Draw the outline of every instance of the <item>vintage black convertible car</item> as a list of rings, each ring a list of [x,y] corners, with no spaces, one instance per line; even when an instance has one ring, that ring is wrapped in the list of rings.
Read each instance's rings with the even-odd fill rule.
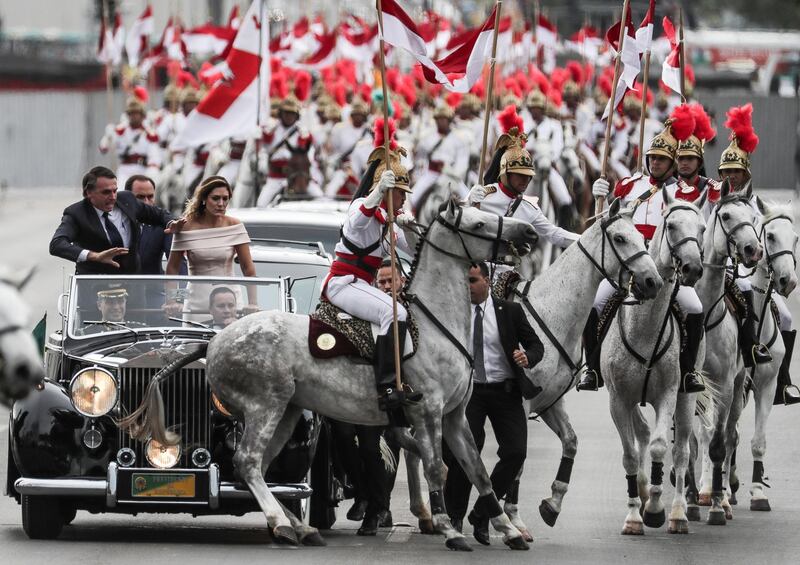
[[[179,446],[162,446],[155,441],[137,442],[117,427],[116,421],[137,407],[151,378],[167,363],[213,337],[219,329],[257,308],[289,310],[295,302],[290,295],[290,278],[124,277],[75,276],[58,303],[64,326],[48,337],[45,356],[46,379],[42,387],[14,405],[10,414],[8,468],[6,492],[21,504],[23,528],[30,538],[55,538],[80,510],[123,513],[156,512],[241,515],[259,509],[246,486],[236,478],[231,460],[244,428],[212,392],[206,380],[204,358],[185,367],[162,385],[166,422],[181,433]],[[307,411],[286,446],[265,475],[273,493],[298,514],[307,516],[315,527],[327,528],[336,519],[333,510],[342,490],[330,470],[330,449],[325,438],[325,426],[317,416]],[[319,441],[323,441],[318,456],[314,457]]]

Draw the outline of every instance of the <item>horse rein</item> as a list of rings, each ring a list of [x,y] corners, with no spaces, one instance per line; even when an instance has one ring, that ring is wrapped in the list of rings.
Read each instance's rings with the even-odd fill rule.
[[[681,276],[679,268],[682,263],[676,252],[680,247],[689,242],[694,242],[697,246],[702,260],[704,256],[702,244],[697,237],[691,236],[684,237],[677,242],[673,244],[667,235],[667,231],[665,228],[662,232],[662,240],[666,242],[670,255],[672,259],[675,272],[678,279]],[[692,211],[699,215],[700,213],[696,207],[685,205],[676,205],[672,207],[664,218],[665,223],[673,212],[680,210]]]
[[[578,247],[581,251],[593,265],[612,286],[617,291],[624,286],[622,282],[623,270],[629,270],[629,266],[635,261],[641,257],[647,255],[647,251],[643,250],[633,254],[627,258],[623,259],[615,246],[608,233],[608,227],[616,221],[622,218],[621,213],[615,216],[601,220],[600,224],[602,233],[601,254],[601,260],[599,264],[578,239],[576,243]],[[619,281],[615,281],[610,275],[605,267],[606,245],[606,241],[622,267],[619,274]]]

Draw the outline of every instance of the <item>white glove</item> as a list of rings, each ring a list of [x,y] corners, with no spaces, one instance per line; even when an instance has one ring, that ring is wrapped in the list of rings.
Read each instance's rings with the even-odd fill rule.
[[[479,203],[483,201],[487,195],[487,190],[483,185],[479,184],[475,184],[469,192],[468,197],[468,204],[471,206]]]
[[[394,172],[390,170],[386,170],[382,174],[376,188],[370,192],[368,196],[365,198],[364,205],[367,208],[375,208],[379,206],[385,194],[390,188],[394,187],[396,181]]]
[[[538,170],[542,171],[544,170],[548,170],[552,167],[552,163],[549,154],[542,154],[537,160],[536,166]]]
[[[598,198],[603,198],[607,197],[610,189],[610,185],[607,180],[602,178],[598,178],[592,185],[592,193],[594,197]]]
[[[412,213],[401,210],[399,214],[395,218],[395,222],[398,226],[403,227],[415,222],[415,218]]]

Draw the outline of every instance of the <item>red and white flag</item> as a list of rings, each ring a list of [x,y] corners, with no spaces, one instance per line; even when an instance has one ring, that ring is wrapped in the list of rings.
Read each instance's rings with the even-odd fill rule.
[[[661,78],[662,82],[675,92],[682,95],[681,88],[680,59],[680,46],[677,41],[674,26],[667,16],[663,18],[662,25],[664,30],[664,34],[669,41],[671,50],[662,64],[662,74]]]
[[[378,30],[377,25],[371,26],[359,18],[352,17],[345,20],[339,27],[339,32],[337,38],[337,55],[341,58],[348,59],[359,63],[368,64],[372,62],[375,54],[378,52]]]
[[[539,46],[554,48],[557,46],[558,40],[557,41],[558,35],[556,26],[544,16],[539,14],[536,29],[536,41]]]
[[[306,58],[296,62],[289,60],[285,61],[285,66],[293,68],[311,70],[317,70],[331,66],[336,61],[337,35],[335,30],[328,34],[320,35],[316,35],[315,39],[318,45],[317,50]]]
[[[117,13],[114,19],[113,29],[108,29],[104,20],[101,24],[101,28],[97,52],[97,60],[102,63],[109,65],[117,66],[121,63],[125,39],[125,33],[121,23],[121,15]]]
[[[618,80],[615,100],[610,100],[601,119],[605,120],[610,114],[620,104],[628,90],[635,90],[635,83],[640,71],[640,55],[629,9],[626,15],[625,36],[622,47],[620,76]],[[618,22],[607,31],[606,38],[609,44],[615,51],[619,52],[619,46],[621,22]]]
[[[261,122],[258,115],[259,90],[263,99],[268,99],[270,76],[269,52],[268,47],[269,33],[260,34],[264,44],[259,45],[261,21],[259,10],[261,0],[254,0],[243,19],[226,61],[226,67],[223,72],[224,78],[217,83],[188,117],[184,128],[170,145],[171,149],[182,149],[207,143],[212,143],[228,137],[246,135]],[[264,103],[262,107],[263,114],[268,113],[268,104]]]
[[[241,18],[239,12],[239,5],[234,4],[231,9],[228,19],[227,27],[235,30],[239,29],[241,22]]]
[[[146,52],[149,45],[150,38],[154,30],[154,20],[150,4],[148,4],[143,12],[130,28],[125,43],[125,48],[128,60],[128,64],[132,67],[138,66],[140,57],[142,53]]]
[[[216,56],[221,55],[236,36],[236,29],[229,27],[225,27],[215,26],[211,24],[204,24],[204,25],[185,31],[182,35],[182,40],[186,47],[187,52],[202,58],[210,56]]]
[[[636,32],[636,38],[638,50],[640,54],[651,49],[652,45],[654,24],[655,8],[656,0],[650,0],[648,10],[642,22]]]
[[[444,58],[437,61],[430,60],[426,48],[426,43],[417,26],[394,0],[382,0],[382,27],[380,31],[382,39],[389,44],[407,51],[421,64],[424,77],[430,83],[443,85],[449,91],[467,93],[481,76],[484,64],[491,55],[496,6],[483,25],[472,33],[465,42]]]

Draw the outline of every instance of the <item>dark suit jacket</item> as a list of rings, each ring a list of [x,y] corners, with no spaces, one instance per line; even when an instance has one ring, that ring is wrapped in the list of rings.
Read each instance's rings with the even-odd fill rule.
[[[137,200],[132,193],[120,190],[117,194],[117,207],[129,218],[131,229],[131,239],[128,254],[114,259],[120,264],[120,268],[91,261],[77,262],[78,257],[85,248],[96,253],[112,248],[100,219],[87,198],[69,206],[64,210],[61,222],[50,242],[50,254],[76,262],[76,274],[136,274],[140,272],[140,261],[139,252],[141,236],[141,224],[165,227],[173,217],[167,212],[159,208],[147,205]]]
[[[544,353],[543,344],[528,321],[520,304],[508,301],[494,299],[494,304],[500,340],[509,364],[514,372],[514,375],[522,393],[525,398],[532,398],[536,393],[534,385],[525,375],[524,369],[516,364],[513,358],[513,352],[518,349],[521,343],[528,360],[528,368],[533,367],[541,361]]]

